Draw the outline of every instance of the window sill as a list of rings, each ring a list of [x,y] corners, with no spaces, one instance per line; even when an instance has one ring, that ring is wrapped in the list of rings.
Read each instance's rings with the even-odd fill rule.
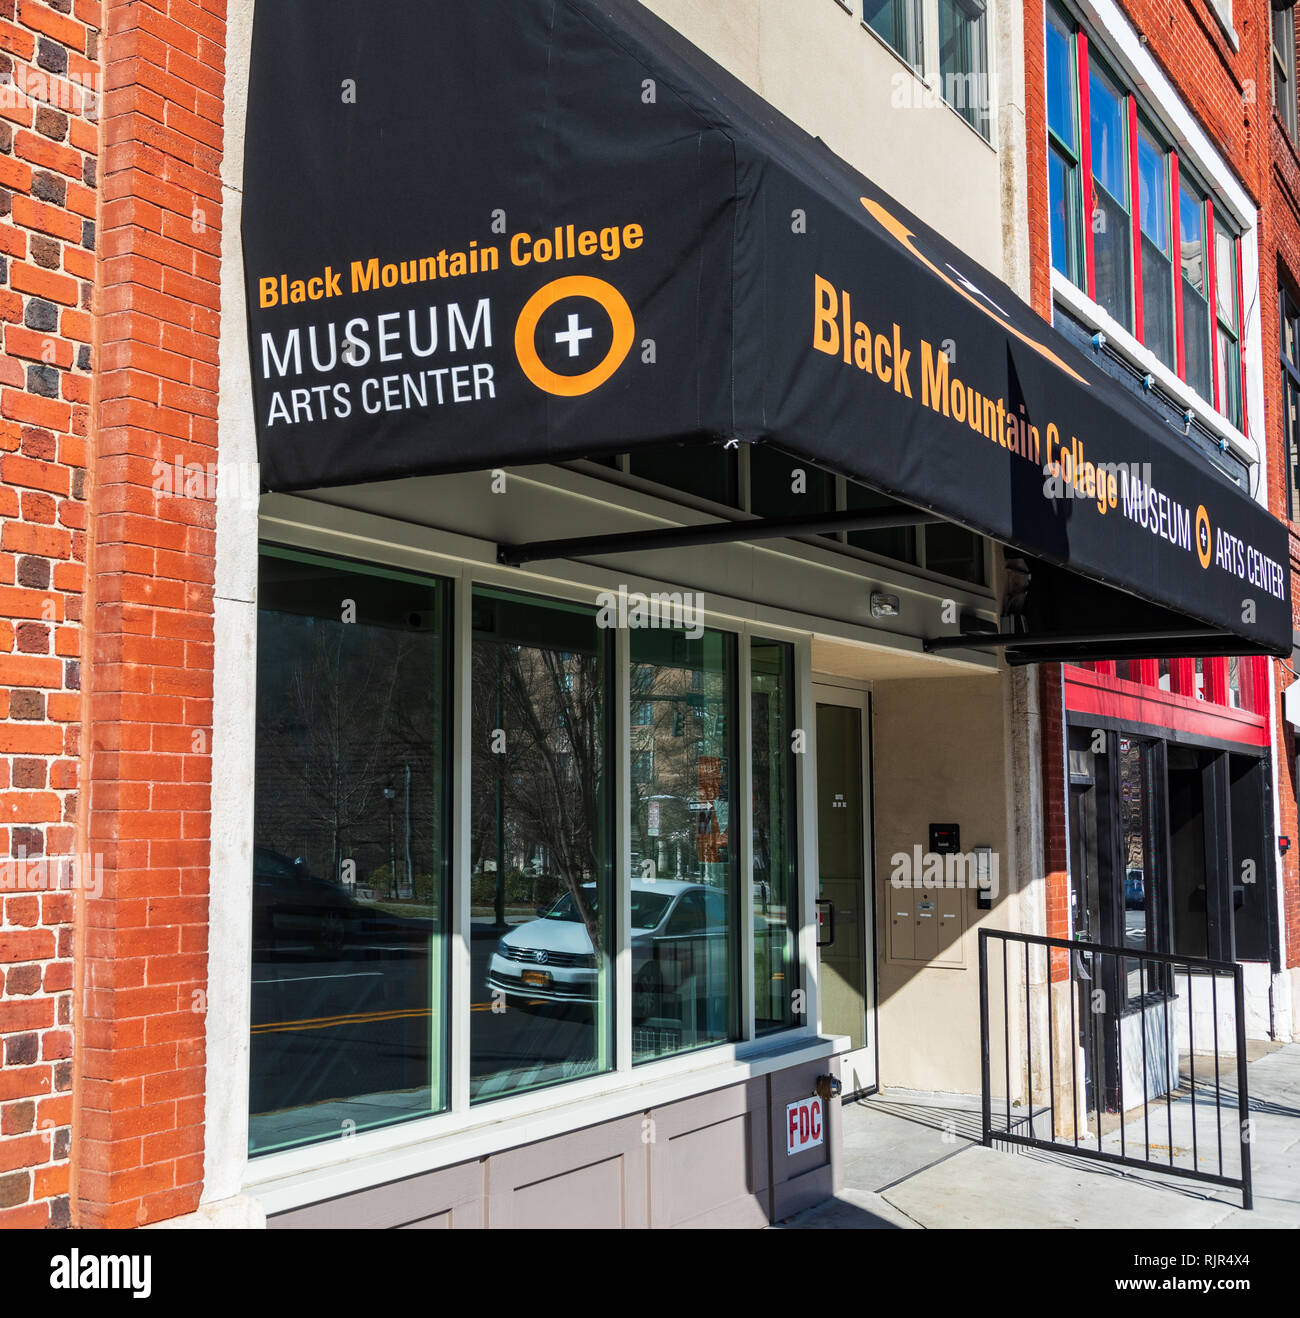
[[[1054,301],[1059,301],[1089,326],[1105,333],[1108,343],[1136,369],[1152,375],[1157,383],[1173,400],[1193,412],[1241,460],[1253,466],[1260,462],[1257,445],[1181,379],[1102,308],[1053,267],[1051,273],[1051,285]]]
[[[480,1158],[730,1086],[846,1051],[850,1041],[803,1029],[709,1049],[486,1104],[466,1112],[444,1113],[322,1144],[260,1156],[246,1166],[242,1193],[256,1198],[269,1215]]]

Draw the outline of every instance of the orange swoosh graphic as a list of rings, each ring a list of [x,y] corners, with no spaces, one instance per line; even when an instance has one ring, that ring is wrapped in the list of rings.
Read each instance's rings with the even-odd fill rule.
[[[1044,357],[1081,384],[1088,387],[1089,382],[1058,357],[1050,348],[1030,337],[996,314],[936,266],[913,243],[913,233],[891,214],[877,203],[862,196],[860,202],[878,223],[945,283],[1011,334]]]

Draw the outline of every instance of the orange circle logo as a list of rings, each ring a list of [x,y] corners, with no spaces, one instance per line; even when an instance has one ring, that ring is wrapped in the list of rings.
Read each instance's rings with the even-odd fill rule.
[[[1213,546],[1213,538],[1209,518],[1206,508],[1202,505],[1197,508],[1196,521],[1196,546],[1199,560],[1203,569],[1208,569],[1212,560]]]
[[[563,397],[577,397],[590,393],[610,379],[623,363],[634,342],[635,326],[631,310],[622,294],[606,281],[588,276],[568,276],[545,285],[532,296],[521,311],[515,331],[515,351],[524,373],[531,382],[544,392]],[[597,303],[609,317],[613,328],[613,341],[603,360],[581,374],[566,375],[553,371],[541,361],[536,348],[536,334],[542,315],[559,301],[575,297],[587,298]],[[576,356],[580,342],[592,336],[590,329],[580,329],[574,316],[569,329],[570,353]]]

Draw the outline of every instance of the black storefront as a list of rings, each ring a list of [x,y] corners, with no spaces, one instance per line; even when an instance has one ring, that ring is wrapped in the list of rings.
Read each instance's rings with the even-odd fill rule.
[[[510,568],[740,541],[953,524],[1003,545],[997,623],[936,613],[924,626],[925,651],[995,651],[1014,665],[1067,660],[1289,652],[1291,632],[1286,530],[1000,283],[632,0],[480,0],[475,4],[393,3],[380,26],[347,0],[300,0],[258,8],[250,88],[243,227],[251,370],[263,491],[280,494],[614,456],[672,452],[685,465],[743,446],[787,455],[877,492],[869,507],[609,535],[582,525],[542,542],[499,536],[496,562]],[[376,627],[408,627],[454,702],[449,718],[473,723],[479,675],[447,673],[446,637],[459,607],[487,666],[545,629],[567,691],[620,681],[600,636],[562,642],[544,602],[411,580],[384,587],[398,602]],[[726,820],[740,813],[739,783],[721,767],[738,761],[736,647],[705,630],[699,655],[631,654],[656,699],[709,708],[718,745],[708,747],[709,865],[735,867]],[[468,871],[454,874],[454,827],[420,865],[375,829],[376,870],[430,879],[439,915],[475,899]],[[328,591],[355,569],[269,543],[265,578],[295,617],[302,599],[293,573],[333,573]],[[597,923],[638,900],[614,860],[591,882],[604,913],[588,910],[592,966],[606,951]],[[743,663],[775,674],[768,696],[787,690],[789,658],[758,641]],[[703,1043],[737,1037],[722,998],[691,1025]],[[437,812],[394,777],[384,794],[394,810]],[[439,1111],[445,1079],[422,1074],[413,1112]],[[608,1067],[613,1025],[593,1027],[590,1070]],[[606,739],[634,782],[651,769]],[[777,933],[792,944],[809,932],[794,919]],[[603,784],[596,813],[606,822],[616,810]],[[771,1027],[793,1026],[782,1006]]]

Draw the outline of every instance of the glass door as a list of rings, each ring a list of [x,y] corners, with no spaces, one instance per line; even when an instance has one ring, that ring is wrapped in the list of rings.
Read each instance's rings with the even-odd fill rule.
[[[819,953],[822,1034],[848,1037],[852,1049],[841,1059],[845,1094],[876,1088],[874,918],[871,904],[869,786],[869,697],[867,692],[816,686]]]

